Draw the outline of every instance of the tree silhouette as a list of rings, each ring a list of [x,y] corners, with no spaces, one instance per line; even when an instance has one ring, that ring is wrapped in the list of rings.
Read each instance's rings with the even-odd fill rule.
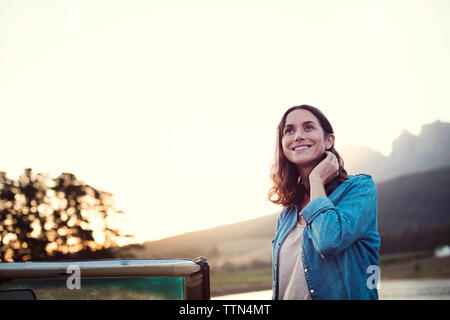
[[[39,174],[34,174],[31,169],[25,169],[23,174],[16,180],[9,179],[4,171],[0,173],[0,261],[21,261],[51,259],[59,256],[83,252],[93,252],[114,247],[119,239],[132,236],[120,234],[119,230],[110,228],[108,219],[124,212],[115,208],[111,194],[94,188],[78,180],[73,174],[63,173],[53,179],[49,175]],[[96,241],[96,235],[100,235],[103,241]]]

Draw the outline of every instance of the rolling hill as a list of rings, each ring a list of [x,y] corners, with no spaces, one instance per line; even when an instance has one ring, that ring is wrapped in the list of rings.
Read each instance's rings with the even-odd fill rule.
[[[450,222],[450,199],[449,195],[450,177],[450,167],[430,171],[407,175],[379,184],[378,185],[379,221],[379,230],[386,231],[398,230],[407,225],[440,225]]]

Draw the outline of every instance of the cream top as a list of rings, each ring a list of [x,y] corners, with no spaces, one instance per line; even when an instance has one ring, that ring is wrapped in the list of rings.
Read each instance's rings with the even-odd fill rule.
[[[302,237],[305,226],[304,219],[301,225],[299,221],[286,238],[280,250],[279,257],[279,299],[284,300],[311,300],[311,298],[305,276],[305,272],[310,272],[304,269],[302,261],[301,252],[303,246],[302,241]]]

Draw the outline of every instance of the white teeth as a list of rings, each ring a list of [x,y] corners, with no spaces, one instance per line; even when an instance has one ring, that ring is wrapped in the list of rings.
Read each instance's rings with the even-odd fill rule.
[[[309,146],[302,146],[304,147],[300,147],[294,148],[294,151],[298,151],[303,150],[309,148]]]

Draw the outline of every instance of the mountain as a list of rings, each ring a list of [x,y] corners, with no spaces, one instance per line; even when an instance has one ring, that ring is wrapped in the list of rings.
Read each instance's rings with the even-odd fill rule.
[[[120,250],[129,250],[138,258],[173,257],[195,257],[203,255],[213,259],[215,266],[222,266],[228,263],[237,265],[245,263],[262,261],[267,263],[271,256],[271,241],[274,235],[278,213],[250,220],[200,231],[192,232],[160,240],[143,243],[140,249],[121,248]],[[405,227],[418,226],[438,226],[450,223],[450,198],[448,194],[448,187],[450,183],[450,167],[403,176],[386,182],[377,184],[378,198],[378,227],[381,234],[387,231],[402,231]]]
[[[420,134],[417,136],[411,134],[405,130],[402,133],[393,143],[391,154],[387,157],[367,147],[343,147],[338,150],[344,161],[345,167],[350,174],[365,173],[371,174],[377,183],[389,180],[403,175],[445,167],[450,165],[450,123],[438,121],[423,126]]]

